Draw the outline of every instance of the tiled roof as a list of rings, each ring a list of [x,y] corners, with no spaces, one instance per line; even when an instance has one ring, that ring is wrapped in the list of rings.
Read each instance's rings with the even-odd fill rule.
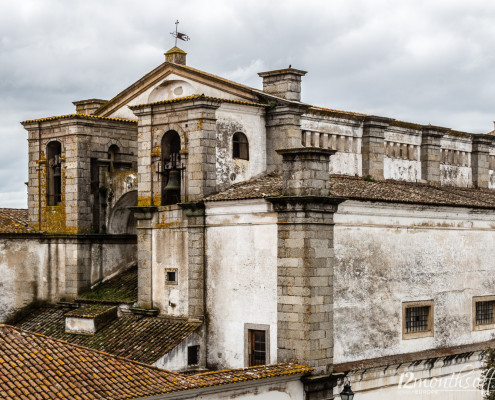
[[[495,208],[495,190],[488,189],[466,188],[436,185],[425,183],[414,183],[401,181],[385,180],[372,181],[362,178],[339,175],[330,175],[329,179],[330,187],[330,193],[329,197],[343,199],[350,199],[368,201],[376,201],[433,205],[457,206],[475,208]],[[268,175],[246,182],[235,185],[223,192],[208,197],[206,201],[214,201],[263,198],[282,195],[282,177],[275,175]]]
[[[138,363],[41,335],[21,331],[7,325],[0,325],[0,397],[5,400],[62,399],[94,400],[99,399],[133,399],[142,397],[210,387],[266,378],[311,373],[310,368],[294,364],[286,364],[229,371],[193,376],[187,376]]]
[[[28,209],[22,209],[0,208],[0,233],[34,233],[34,230],[28,227]]]
[[[141,104],[137,105],[129,106],[130,110],[144,106],[167,104],[182,102],[201,99],[202,100],[208,100],[218,102],[237,104],[244,105],[263,107],[268,107],[268,105],[260,103],[247,101],[235,100],[230,99],[207,96],[203,94],[197,94],[189,96],[181,97],[172,99],[159,101],[151,103]]]
[[[137,301],[138,286],[137,275],[137,264],[124,272],[98,285],[89,291],[81,294],[77,300],[80,300],[86,302],[111,303],[133,303]]]
[[[59,307],[50,308],[46,307],[33,312],[23,320],[16,324],[18,328],[64,340],[68,342],[88,347],[148,364],[152,364],[179,344],[200,326],[202,322],[136,315],[128,315],[114,320],[91,336],[65,333],[65,314],[70,309]]]
[[[57,116],[48,117],[39,119],[29,120],[23,121],[22,124],[25,124],[35,122],[41,122],[57,120],[64,119],[88,119],[103,120],[121,122],[128,123],[137,124],[137,120],[133,120],[118,118],[112,118],[86,114],[74,113],[76,114],[72,114]]]

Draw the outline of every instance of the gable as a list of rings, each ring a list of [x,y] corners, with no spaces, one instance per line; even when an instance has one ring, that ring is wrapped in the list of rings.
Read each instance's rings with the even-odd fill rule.
[[[128,106],[129,106],[173,99],[197,94],[234,100],[258,101],[259,97],[257,90],[187,66],[165,62],[116,96],[97,110],[94,115],[116,118],[137,119]]]

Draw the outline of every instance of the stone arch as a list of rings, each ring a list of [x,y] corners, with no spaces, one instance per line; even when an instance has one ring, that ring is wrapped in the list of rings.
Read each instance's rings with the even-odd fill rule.
[[[126,193],[116,202],[109,215],[108,233],[113,234],[136,234],[136,221],[133,212],[128,208],[137,206],[137,190],[133,190]]]

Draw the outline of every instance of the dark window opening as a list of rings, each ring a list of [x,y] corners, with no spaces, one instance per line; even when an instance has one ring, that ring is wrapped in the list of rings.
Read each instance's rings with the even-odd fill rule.
[[[195,345],[193,346],[188,346],[188,352],[187,357],[188,361],[187,362],[189,366],[194,365],[198,365],[199,363],[199,351],[200,347],[199,345]]]
[[[167,271],[166,274],[167,283],[172,284],[177,283],[177,280],[176,271]]]
[[[430,331],[429,321],[430,311],[430,306],[422,306],[418,307],[410,307],[406,308],[406,333]]]
[[[248,160],[249,160],[249,147],[248,140],[245,134],[244,134],[240,132],[236,132],[233,136],[233,158]]]
[[[161,142],[161,165],[162,187],[161,205],[168,205],[175,204],[180,202],[181,184],[181,173],[183,169],[181,165],[180,148],[181,150],[180,138],[177,132],[173,131],[165,133]]]
[[[47,144],[47,179],[48,177],[47,186],[47,206],[56,206],[60,204],[62,200],[62,181],[61,158],[61,142],[54,141]]]
[[[110,172],[114,172],[115,168],[115,163],[118,161],[119,149],[117,145],[112,145],[109,147],[108,154],[108,159],[110,163],[109,166],[109,170]]]
[[[480,325],[493,324],[494,322],[494,305],[495,301],[480,301],[476,303],[476,325]]]
[[[249,338],[249,366],[266,365],[266,331],[262,330],[248,330]]]

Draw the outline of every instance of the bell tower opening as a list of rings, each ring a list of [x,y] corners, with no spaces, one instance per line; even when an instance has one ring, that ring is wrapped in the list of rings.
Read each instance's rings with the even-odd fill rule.
[[[61,154],[61,143],[57,141],[53,141],[47,144],[47,206],[55,206],[60,205],[62,198]]]
[[[178,203],[182,200],[180,198],[181,190],[181,172],[182,170],[180,152],[181,147],[179,134],[175,131],[169,131],[164,134],[161,143],[161,154],[162,176],[161,205],[169,205]]]

